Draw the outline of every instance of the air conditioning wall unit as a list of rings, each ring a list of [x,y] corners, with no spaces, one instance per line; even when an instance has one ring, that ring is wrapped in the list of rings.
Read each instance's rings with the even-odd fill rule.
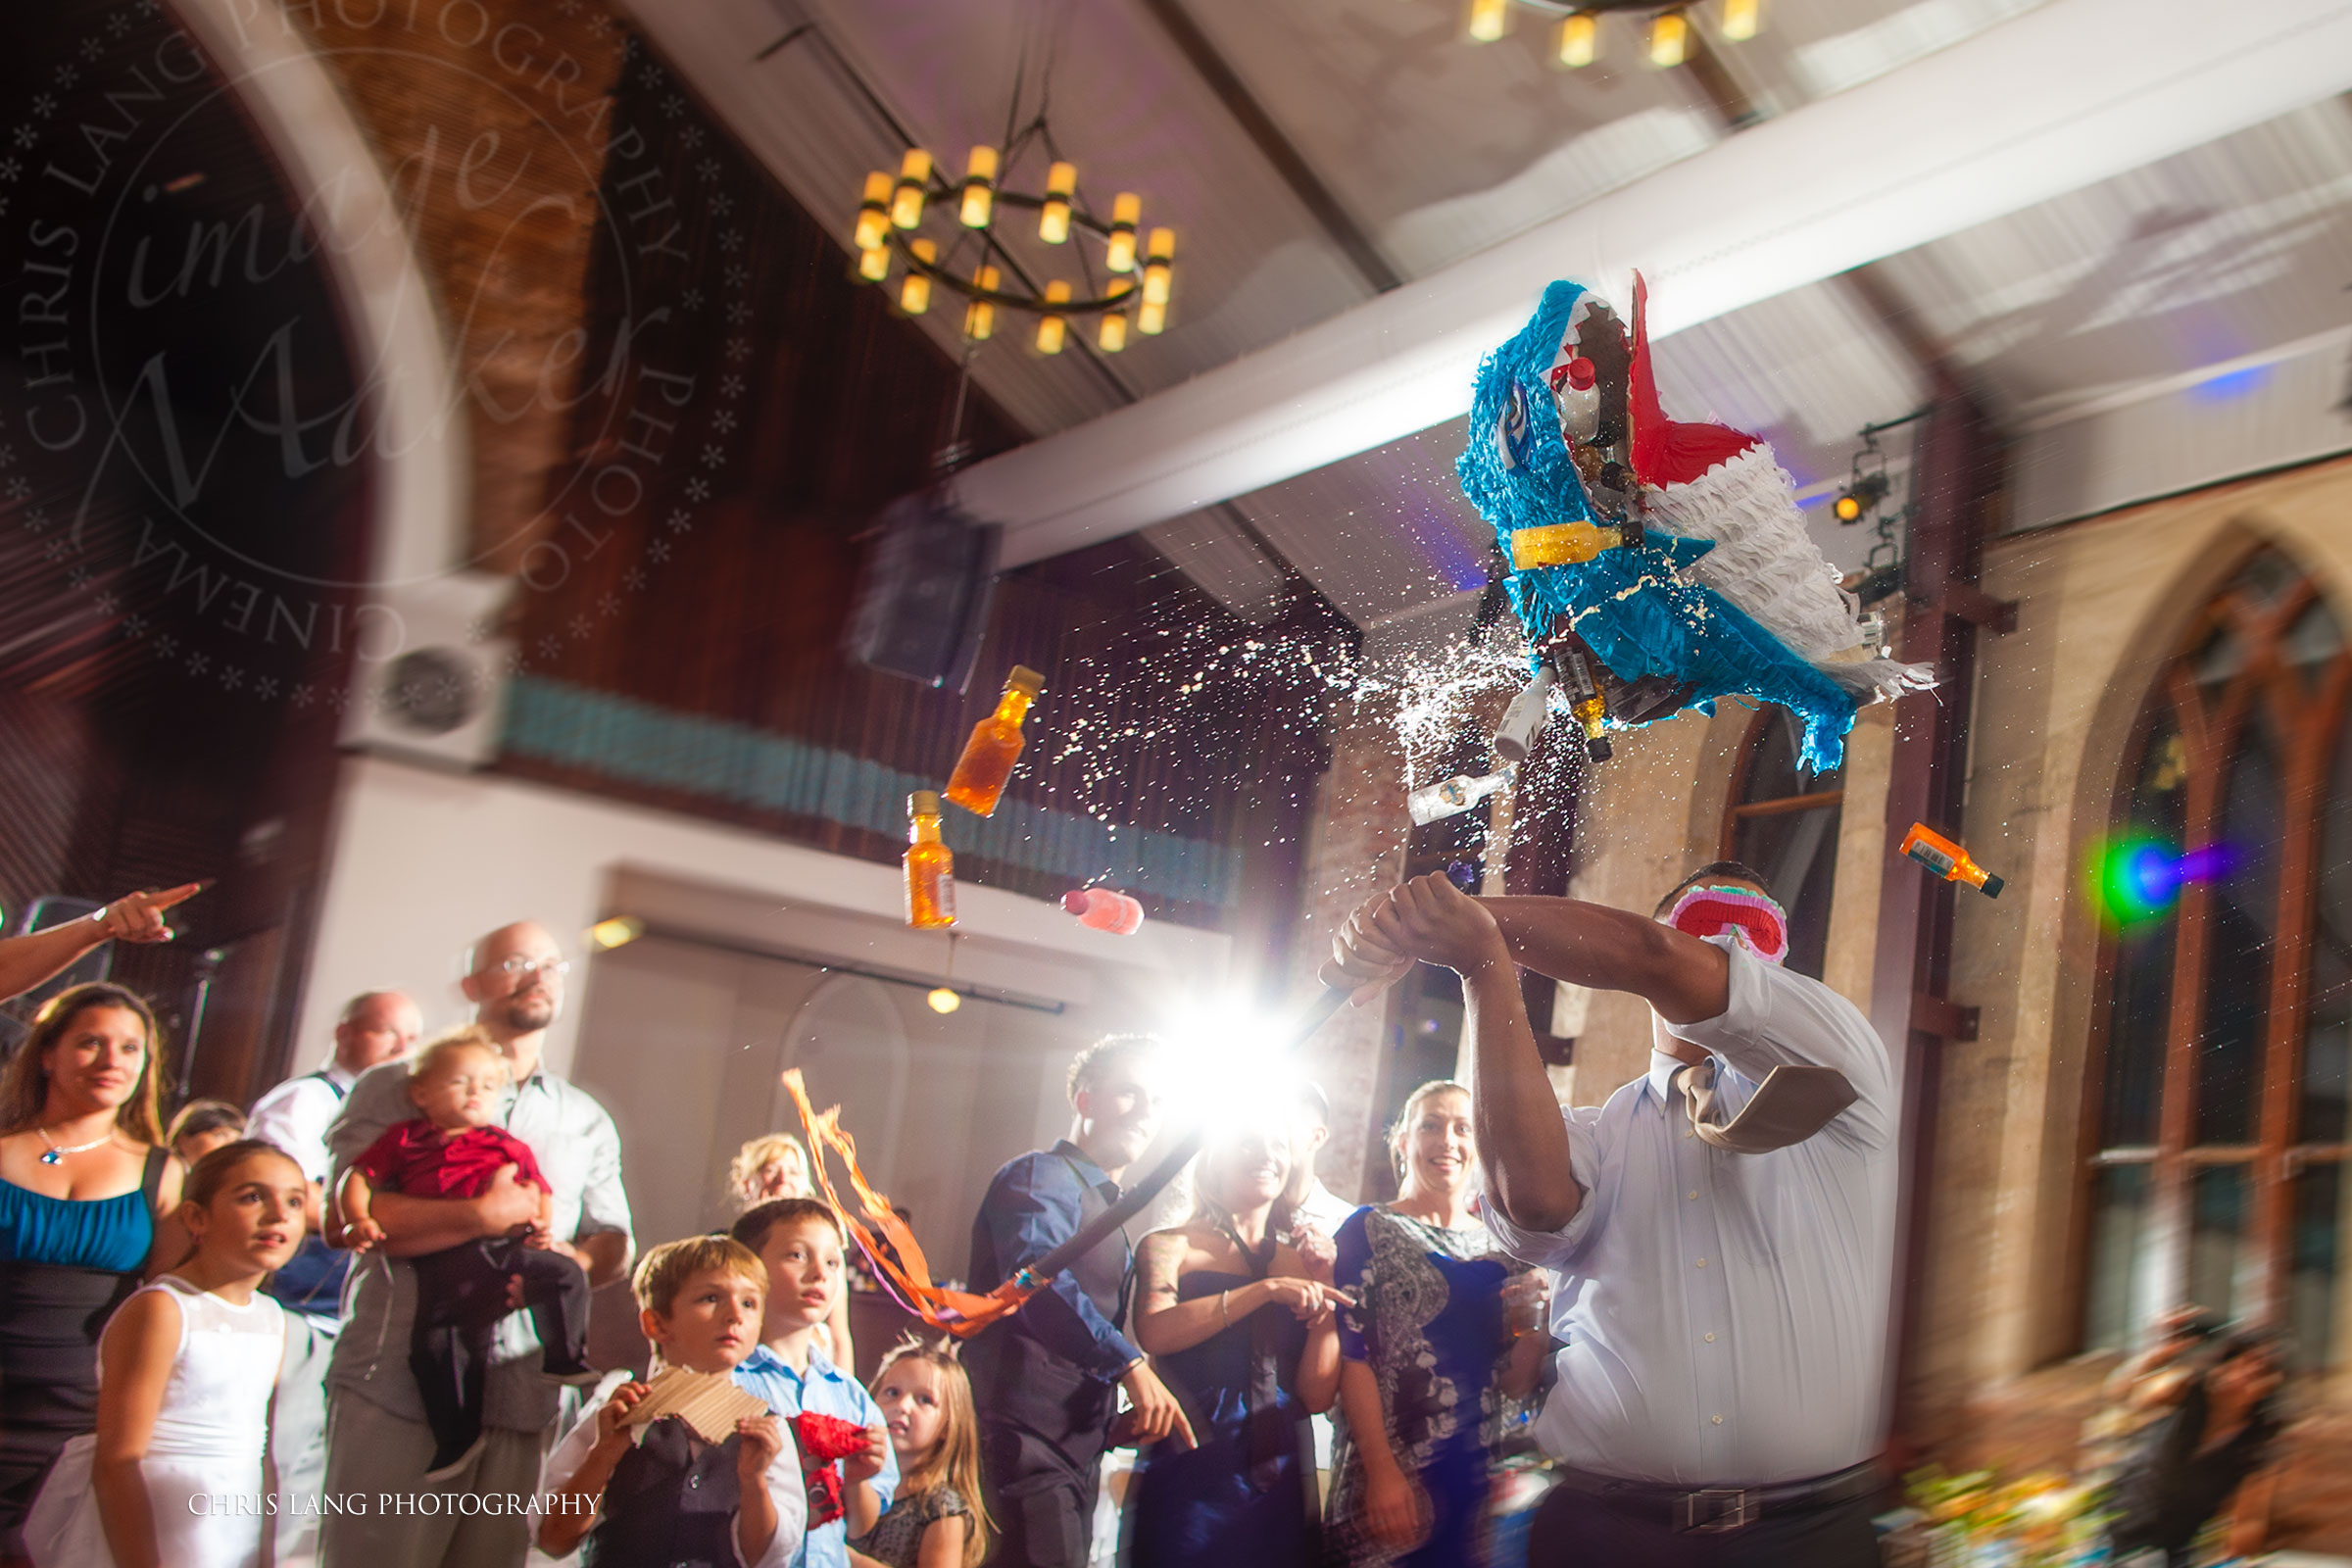
[[[479,769],[494,760],[501,738],[513,643],[491,633],[514,583],[510,577],[471,572],[454,572],[437,578],[376,590],[369,601],[388,614],[374,615],[355,665],[342,738],[344,746],[458,769]]]

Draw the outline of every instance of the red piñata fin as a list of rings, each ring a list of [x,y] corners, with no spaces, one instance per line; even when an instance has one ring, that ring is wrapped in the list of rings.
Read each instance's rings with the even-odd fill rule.
[[[788,1419],[804,1455],[826,1461],[821,1466],[805,1472],[806,1495],[808,1507],[807,1524],[811,1528],[845,1517],[844,1478],[837,1461],[866,1451],[867,1431],[856,1423],[818,1413],[805,1411]]]
[[[903,1303],[936,1327],[962,1339],[1019,1308],[1031,1292],[1009,1280],[986,1296],[945,1289],[933,1284],[921,1248],[886,1199],[869,1185],[857,1161],[855,1141],[838,1123],[839,1106],[816,1113],[808,1098],[801,1072],[796,1067],[781,1075],[807,1131],[812,1172],[827,1200],[842,1215],[860,1250]],[[840,1200],[823,1159],[828,1148],[840,1156],[860,1205],[856,1211]]]

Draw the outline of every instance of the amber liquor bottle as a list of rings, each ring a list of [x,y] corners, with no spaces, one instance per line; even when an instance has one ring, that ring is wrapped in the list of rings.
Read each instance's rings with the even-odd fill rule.
[[[1043,675],[1027,666],[1015,665],[1009,673],[995,712],[975,726],[943,793],[946,799],[984,818],[995,811],[1010,773],[1026,743],[1021,726],[1032,703],[1042,689]]]
[[[918,929],[938,929],[952,926],[956,920],[952,851],[941,840],[942,808],[938,794],[919,790],[908,797],[908,847],[903,856],[908,926]]]

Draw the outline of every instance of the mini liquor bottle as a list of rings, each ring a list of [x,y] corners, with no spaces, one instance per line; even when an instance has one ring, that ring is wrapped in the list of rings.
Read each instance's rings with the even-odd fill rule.
[[[1548,696],[1558,677],[1552,664],[1547,661],[1539,665],[1533,677],[1510,706],[1492,739],[1492,747],[1495,758],[1507,763],[1525,762],[1548,719]]]
[[[1513,771],[1508,767],[1479,778],[1458,775],[1410,793],[1407,799],[1408,815],[1416,825],[1423,825],[1465,811],[1509,783]]]
[[[1042,689],[1043,675],[1027,666],[1015,665],[1008,675],[996,711],[975,726],[943,793],[946,799],[978,815],[989,816],[996,809],[1010,773],[1026,743],[1021,727],[1031,704]]]
[[[1596,558],[1603,551],[1621,547],[1625,541],[1622,528],[1578,521],[1513,530],[1510,539],[1510,557],[1514,570],[1526,570],[1544,566],[1584,564]]]
[[[1589,758],[1593,763],[1608,760],[1612,755],[1612,745],[1605,733],[1607,714],[1606,702],[1580,651],[1571,647],[1563,653],[1560,661],[1568,679],[1571,696],[1571,711],[1584,731]]]
[[[902,858],[906,882],[907,925],[917,929],[940,929],[952,926],[956,920],[952,853],[941,839],[942,807],[937,793],[917,790],[908,797],[908,847]]]
[[[1901,843],[1899,852],[1927,867],[1941,879],[1976,886],[1987,897],[1997,897],[2006,883],[2001,877],[1989,873],[1976,863],[1963,847],[1930,829],[1924,824],[1914,822]]]
[[[1061,901],[1066,911],[1077,916],[1082,924],[1115,935],[1131,935],[1139,930],[1145,919],[1145,912],[1139,901],[1129,895],[1105,888],[1091,888],[1067,893]]]

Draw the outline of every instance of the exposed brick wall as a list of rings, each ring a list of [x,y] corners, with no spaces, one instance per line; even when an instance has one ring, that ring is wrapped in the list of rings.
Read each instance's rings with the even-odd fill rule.
[[[560,5],[548,0],[421,0],[416,5],[287,4],[342,85],[384,169],[438,301],[455,352],[453,395],[466,410],[472,472],[469,553],[479,569],[511,575],[548,524],[541,514],[551,476],[564,462],[581,364],[583,300],[608,139],[610,95],[622,66],[624,31],[595,0]]]
[[[1334,719],[1331,765],[1321,782],[1306,848],[1302,932],[1294,950],[1295,994],[1306,996],[1347,916],[1371,894],[1395,884],[1403,868],[1406,829],[1404,760],[1389,715],[1369,705],[1338,704]],[[1324,1181],[1341,1198],[1368,1199],[1356,1189],[1370,1143],[1384,1054],[1388,1049],[1390,1001],[1362,1008],[1345,1007],[1303,1052],[1302,1068],[1320,1084],[1332,1102],[1332,1138],[1317,1161]]]

